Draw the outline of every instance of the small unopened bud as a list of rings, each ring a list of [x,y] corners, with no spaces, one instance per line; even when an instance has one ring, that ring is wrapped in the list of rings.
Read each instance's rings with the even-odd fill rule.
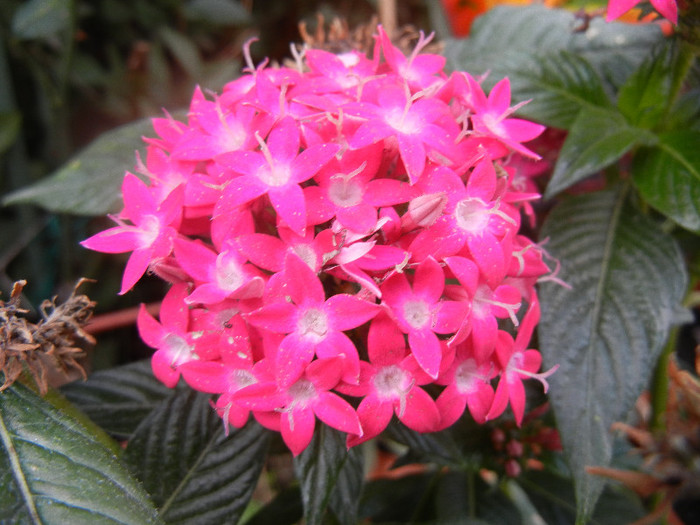
[[[521,468],[519,464],[516,460],[512,459],[505,462],[505,470],[506,474],[510,477],[517,477],[521,472]]]
[[[509,455],[513,457],[518,457],[522,456],[524,449],[523,445],[521,442],[514,440],[510,440],[506,445],[506,450]]]
[[[426,228],[432,225],[441,215],[447,203],[447,195],[443,192],[422,195],[410,201],[407,212],[402,218],[401,223],[403,231],[410,231],[419,227]]]

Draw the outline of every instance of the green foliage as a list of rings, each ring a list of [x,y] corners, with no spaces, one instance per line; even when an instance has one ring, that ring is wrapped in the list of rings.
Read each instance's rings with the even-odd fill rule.
[[[566,140],[562,148],[553,174],[547,187],[546,196],[550,197],[591,175],[613,164],[636,145],[654,142],[656,138],[651,132],[631,126],[620,113],[614,109],[586,108],[579,112],[571,127]]]
[[[65,30],[69,25],[73,0],[29,0],[17,9],[12,20],[12,31],[15,36],[21,39],[45,38]]]
[[[687,288],[687,277],[682,255],[675,241],[654,222],[631,205],[625,190],[589,194],[564,201],[554,209],[543,227],[542,236],[550,239],[548,250],[562,264],[559,278],[570,285],[570,289],[551,283],[541,286],[542,319],[539,330],[540,348],[548,366],[559,363],[559,370],[550,379],[550,398],[555,412],[564,450],[574,476],[580,518],[589,518],[605,482],[584,472],[585,466],[608,466],[612,452],[611,424],[624,419],[639,394],[646,386],[671,326],[685,318],[678,308]]]
[[[225,432],[221,419],[209,404],[210,396],[187,390],[173,394],[156,407],[138,426],[126,449],[126,461],[151,495],[163,518],[168,524],[187,523],[213,524],[237,521],[248,504],[263,466],[270,434],[253,421],[241,429],[232,429],[230,433]]]
[[[644,148],[635,156],[632,170],[634,182],[640,193],[648,203],[683,227],[696,232],[700,232],[700,147],[700,131],[686,130],[679,130],[660,134],[658,144],[653,147]]]
[[[335,522],[341,525],[352,525],[357,523],[357,508],[364,481],[363,460],[359,447],[348,451],[345,444],[345,434],[324,425],[319,425],[309,446],[294,461],[296,475],[299,480],[304,507],[304,519],[310,525],[325,523],[326,513],[331,514]]]
[[[83,215],[99,215],[117,211],[121,197],[120,191],[125,169],[130,169],[135,163],[134,151],[142,145],[141,136],[153,133],[150,119],[144,119],[103,134],[54,173],[34,184],[6,195],[1,202],[5,205],[24,204],[38,205],[50,211]]]
[[[77,421],[56,408],[22,385],[16,384],[0,394],[0,439],[2,446],[0,458],[0,521],[16,523],[109,523],[132,524],[161,523],[147,494],[114,453]]]

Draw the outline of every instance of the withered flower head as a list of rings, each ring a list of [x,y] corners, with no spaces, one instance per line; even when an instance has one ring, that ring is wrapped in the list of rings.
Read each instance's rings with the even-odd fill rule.
[[[45,301],[39,306],[42,317],[37,323],[28,322],[25,316],[28,311],[20,307],[20,297],[26,281],[19,281],[14,284],[9,301],[0,301],[0,370],[4,375],[4,382],[0,387],[0,391],[6,389],[16,381],[25,369],[31,374],[42,395],[48,391],[48,381],[47,372],[52,366],[66,374],[71,369],[77,370],[85,377],[85,371],[77,360],[85,355],[84,347],[95,343],[94,338],[82,329],[91,317],[95,303],[87,296],[76,292],[85,279],[81,279],[74,288],[69,298],[61,304],[56,304],[56,297]]]

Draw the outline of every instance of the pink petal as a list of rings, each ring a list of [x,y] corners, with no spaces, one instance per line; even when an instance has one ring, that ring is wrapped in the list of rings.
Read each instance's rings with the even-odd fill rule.
[[[271,130],[267,139],[267,145],[271,155],[274,160],[282,164],[286,164],[297,156],[299,152],[300,143],[299,130],[297,123],[291,116],[285,116]]]
[[[296,330],[297,322],[297,312],[298,310],[296,306],[287,302],[276,302],[264,306],[256,310],[244,315],[245,319],[254,326],[277,333],[286,334],[292,333]]]
[[[318,418],[329,426],[338,430],[352,434],[362,435],[362,428],[357,414],[350,404],[335,394],[328,392],[321,392],[318,399],[313,405],[313,409]]]
[[[391,419],[393,411],[392,403],[381,400],[374,394],[370,394],[362,400],[357,411],[358,416],[363,432],[361,437],[357,435],[349,435],[347,442],[349,447],[355,446],[380,434],[388,425]]]
[[[350,384],[358,383],[360,371],[360,362],[358,353],[354,344],[347,335],[341,332],[330,332],[325,339],[317,344],[315,350],[320,361],[329,361],[334,358],[335,362],[336,373],[341,374],[337,377],[342,379],[346,382]],[[337,382],[330,385],[325,389],[334,388]]]
[[[465,321],[469,306],[469,303],[465,303],[454,301],[440,301],[439,308],[435,316],[433,329],[436,333],[445,334],[451,334],[457,332]]]
[[[136,176],[127,172],[123,181],[122,188],[122,193],[124,201],[124,215],[134,223],[139,223],[144,215],[155,214],[157,210],[157,204],[147,185],[140,179]]]
[[[291,164],[291,180],[298,183],[304,182],[312,177],[326,164],[334,157],[341,147],[336,144],[324,143],[324,144],[312,146],[306,149],[293,160]]]
[[[223,393],[228,391],[230,386],[230,368],[221,363],[208,361],[204,362],[195,360],[182,364],[179,369],[186,382],[194,389],[201,392],[210,393]]]
[[[314,304],[320,306],[325,299],[325,292],[321,283],[315,272],[299,257],[293,253],[288,253],[285,258],[284,281],[287,290],[287,294],[296,305],[309,305]]]
[[[292,333],[284,338],[279,347],[275,363],[276,378],[279,385],[286,387],[291,385],[303,375],[304,371],[314,357],[314,346],[304,338]]]
[[[144,274],[150,265],[152,258],[151,250],[147,249],[137,249],[132,253],[127,262],[124,272],[121,285],[120,295],[122,295],[129,291]]]
[[[466,396],[459,392],[455,384],[449,384],[436,400],[436,405],[441,416],[439,430],[447,428],[453,425],[456,421],[460,419],[464,412],[466,407]]]
[[[178,263],[187,273],[195,279],[201,281],[209,281],[211,277],[216,261],[217,254],[212,250],[207,247],[200,241],[187,241],[183,239],[176,239],[174,243],[175,251],[175,256]]]
[[[307,222],[306,204],[303,191],[297,184],[288,184],[281,187],[270,187],[268,193],[273,207],[280,217],[292,231],[300,235],[304,235]]]
[[[434,304],[438,302],[443,293],[445,281],[443,270],[433,257],[428,257],[417,267],[413,283],[413,293],[430,304]]]
[[[125,227],[121,226],[117,226],[103,231],[79,243],[87,249],[104,253],[121,253],[135,250],[141,245],[142,233],[132,226]]]
[[[493,288],[502,282],[505,275],[506,266],[506,261],[501,243],[488,231],[484,231],[480,236],[469,236],[467,242],[470,252],[474,260],[479,267],[488,284]]]
[[[165,332],[163,328],[148,312],[145,305],[141,304],[139,310],[137,318],[137,324],[139,335],[146,344],[152,348],[158,348],[162,342]]]
[[[329,320],[332,327],[337,330],[344,331],[353,329],[364,324],[374,317],[379,312],[379,306],[351,295],[345,294],[338,294],[329,298],[325,303],[324,309],[329,315]]]
[[[433,378],[437,378],[440,368],[442,353],[439,341],[434,333],[427,329],[426,330],[412,331],[408,334],[409,345],[412,353],[423,370]]]
[[[168,388],[174,388],[179,381],[180,373],[178,370],[172,368],[170,358],[165,351],[161,351],[159,350],[154,353],[151,359],[151,365],[154,376]]]
[[[423,173],[426,162],[426,151],[422,141],[418,140],[415,136],[410,136],[398,133],[397,137],[400,155],[410,179],[411,184],[415,184]]]
[[[404,413],[401,415],[395,404],[395,411],[401,422],[410,428],[418,432],[434,432],[437,428],[440,422],[440,414],[433,399],[420,387],[413,387],[406,396]]]
[[[315,417],[313,412],[310,408],[300,409],[299,408],[282,414],[280,421],[281,423],[280,427],[282,438],[294,456],[297,456],[306,449],[313,437],[313,433],[315,425]]]
[[[385,313],[381,313],[373,319],[369,329],[368,338],[368,349],[369,359],[371,363],[379,365],[389,365],[398,363],[406,356],[406,347],[404,337],[402,333],[394,321]]]
[[[184,301],[189,292],[186,283],[179,283],[172,286],[163,299],[159,315],[160,319],[164,326],[179,328],[182,332],[186,332],[189,319],[189,309]]]

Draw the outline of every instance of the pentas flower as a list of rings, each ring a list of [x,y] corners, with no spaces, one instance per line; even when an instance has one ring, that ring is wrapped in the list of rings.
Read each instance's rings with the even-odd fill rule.
[[[251,416],[263,426],[279,433],[294,455],[301,453],[311,440],[317,420],[347,434],[348,448],[380,435],[393,417],[416,432],[432,432],[451,426],[467,412],[478,424],[499,416],[510,403],[519,423],[526,403],[522,380],[531,377],[544,381],[551,372],[539,373],[540,352],[525,348],[539,317],[536,281],[556,278],[544,248],[519,232],[522,213],[535,220],[530,202],[539,196],[529,177],[535,174],[537,154],[524,145],[544,128],[513,117],[508,80],[499,81],[487,96],[478,81],[465,72],[444,73],[445,58],[425,52],[432,36],[421,35],[413,52],[406,57],[379,26],[373,54],[367,57],[356,51],[336,55],[320,50],[295,51],[296,69],[253,64],[248,43],[244,48],[245,75],[228,83],[220,95],[195,89],[186,124],[168,117],[152,121],[158,137],[147,139],[148,155],[136,167],[149,183],[127,173],[122,187],[124,206],[115,226],[83,242],[85,247],[109,253],[132,252],[124,272],[121,293],[128,291],[148,269],[171,284],[157,321],[142,308],[137,319],[140,335],[153,350],[153,374],[171,388],[182,378],[190,388],[213,395],[212,406],[228,428],[244,426]],[[519,324],[519,311],[528,311]]]
[[[265,300],[267,304],[261,308],[246,315],[246,319],[255,326],[277,333],[287,334],[280,344],[275,363],[275,376],[280,385],[287,386],[300,377],[315,355],[321,358],[338,357],[343,366],[343,378],[350,382],[356,382],[359,375],[359,358],[354,344],[343,332],[360,326],[377,314],[378,306],[348,294],[338,294],[326,299],[323,287],[319,279],[306,263],[291,253],[286,259],[284,271],[273,276],[268,283]]]
[[[459,302],[441,299],[445,284],[445,278],[442,268],[431,256],[416,267],[412,287],[405,273],[396,273],[382,284],[383,299],[402,332],[408,334],[408,341],[413,356],[424,371],[432,378],[436,378],[440,369],[442,354],[440,343],[436,334],[448,334],[457,332],[465,317],[467,308]]]
[[[628,11],[635,7],[642,0],[609,0],[607,8],[606,22],[609,22],[618,18]],[[662,16],[670,21],[674,24],[678,24],[678,8],[676,0],[649,0],[652,5]]]
[[[157,202],[148,187],[135,175],[127,173],[122,186],[122,193],[124,200],[124,209],[119,217],[113,218],[120,226],[103,231],[81,242],[83,246],[90,249],[107,253],[115,253],[132,252],[124,272],[120,294],[124,294],[131,289],[147,270],[150,264],[168,256],[172,252],[174,240],[177,236],[177,228],[181,220],[184,191],[183,187],[179,186],[166,196],[164,202]],[[127,219],[133,224],[126,224]]]
[[[306,203],[303,192],[299,184],[313,177],[317,171],[333,157],[338,150],[338,146],[325,144],[308,148],[299,154],[300,138],[298,124],[290,117],[285,117],[273,129],[265,143],[259,135],[260,152],[246,151],[236,151],[219,156],[219,161],[232,171],[242,175],[233,178],[226,188],[217,213],[222,213],[247,203],[265,194],[269,196],[272,205],[283,221],[295,232],[303,235],[306,227]]]

